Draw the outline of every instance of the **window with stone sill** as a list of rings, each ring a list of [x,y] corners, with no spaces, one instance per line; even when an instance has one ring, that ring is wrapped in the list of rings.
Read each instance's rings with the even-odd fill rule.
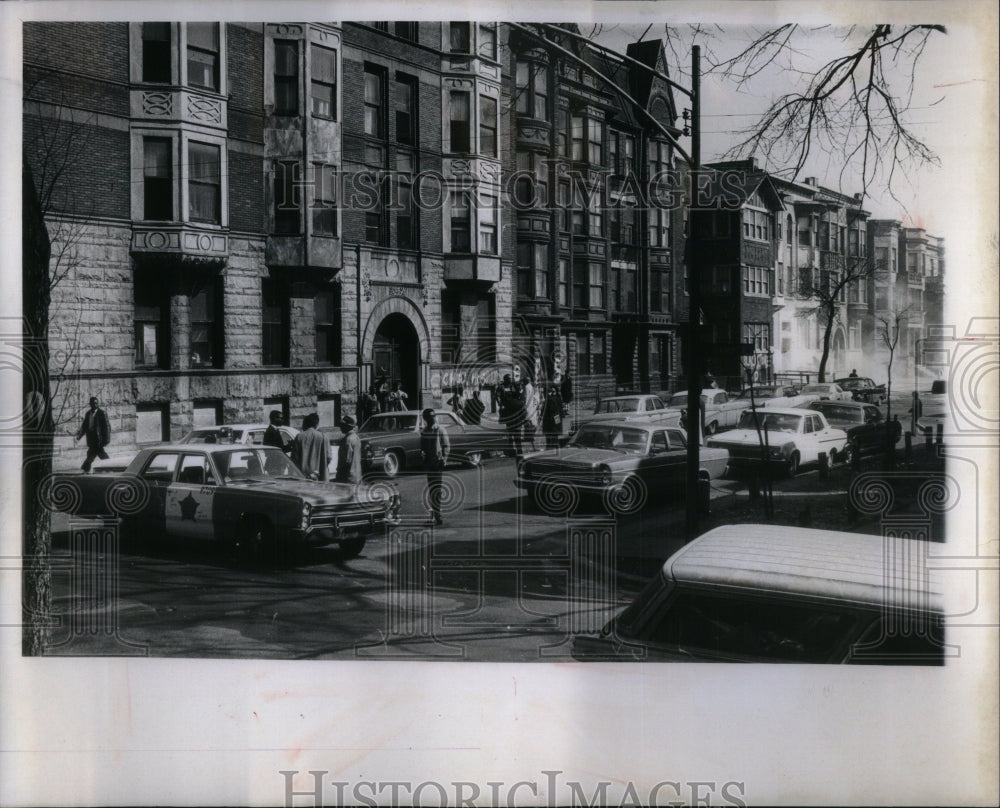
[[[190,366],[194,368],[222,367],[222,298],[221,279],[213,279],[189,299],[191,332],[190,343]]]
[[[386,135],[385,118],[385,71],[377,66],[366,65],[364,75],[364,134],[374,138],[384,139]]]
[[[135,364],[137,368],[164,369],[169,368],[169,296],[163,277],[155,273],[135,270],[133,292],[134,300]]]
[[[480,203],[478,211],[479,219],[479,252],[484,254],[493,255],[498,255],[498,230],[497,226],[498,210],[498,197],[491,195],[485,194],[480,196]]]
[[[394,25],[393,33],[398,37],[413,42],[418,42],[419,23],[414,21],[396,21]]]
[[[517,245],[517,292],[519,297],[527,299],[549,299],[548,270],[549,249],[547,244],[528,242],[522,242]]]
[[[189,184],[189,214],[192,221],[216,224],[221,224],[221,156],[220,146],[192,141],[188,143]]]
[[[187,69],[189,86],[218,91],[219,87],[219,24],[207,22],[187,22]]]
[[[451,242],[450,253],[468,253],[472,252],[471,235],[471,207],[468,193],[463,191],[452,191],[450,197],[450,228]]]
[[[171,83],[172,24],[168,22],[144,22],[142,26],[141,38],[142,42],[142,81],[146,83]]]
[[[310,53],[311,59],[311,84],[312,114],[317,117],[337,120],[337,51],[312,44]]]
[[[480,23],[478,26],[478,31],[477,54],[482,58],[496,61],[497,56],[497,37],[496,24],[492,23]]]
[[[341,362],[341,307],[339,286],[333,285],[319,291],[314,300],[315,345],[316,349],[315,359],[317,364],[339,366]]]
[[[313,169],[314,183],[314,193],[312,213],[312,231],[314,235],[330,237],[336,237],[338,232],[338,175],[336,166],[325,164],[316,164]]]
[[[485,95],[480,95],[479,100],[480,105],[479,144],[479,154],[490,157],[496,157],[498,144],[497,138],[498,124],[497,112],[498,106],[496,99]]]
[[[274,40],[274,91],[275,95],[274,104],[274,115],[294,116],[299,114],[299,42],[292,40]]]
[[[449,52],[455,53],[467,54],[471,52],[471,41],[470,22],[453,21],[449,23]]]
[[[450,91],[449,96],[449,149],[450,153],[465,154],[471,152],[471,93],[463,91]]]
[[[416,77],[401,73],[397,73],[395,82],[393,86],[393,101],[395,112],[396,134],[396,143],[411,146],[417,144],[417,116],[416,112],[417,92],[417,81]]]
[[[515,65],[515,111],[522,116],[540,120],[549,120],[548,105],[549,89],[548,70],[547,66],[534,62],[518,60]]]
[[[154,221],[169,221],[173,219],[173,177],[171,153],[172,149],[171,138],[145,137],[143,141],[144,160],[143,177],[143,219]]]
[[[271,278],[263,278],[261,284],[262,362],[263,366],[289,366],[289,348],[290,336],[289,332],[290,304],[288,286],[279,279]]]
[[[299,174],[301,169],[296,161],[281,161],[275,163],[273,178],[274,231],[275,235],[298,235],[302,232],[300,191],[301,185]]]

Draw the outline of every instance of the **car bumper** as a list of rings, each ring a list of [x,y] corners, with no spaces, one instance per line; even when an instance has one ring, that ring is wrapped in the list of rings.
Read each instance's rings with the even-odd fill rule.
[[[333,524],[315,525],[303,530],[301,529],[290,531],[290,538],[294,543],[310,546],[322,546],[348,539],[363,536],[367,536],[383,531],[390,522],[385,512],[372,512],[361,514],[348,514],[336,520]]]

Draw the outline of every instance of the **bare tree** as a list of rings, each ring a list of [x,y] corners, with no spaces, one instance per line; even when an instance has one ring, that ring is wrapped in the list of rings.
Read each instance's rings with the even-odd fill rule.
[[[665,26],[665,40],[682,76],[691,44],[702,45],[704,74],[725,78],[740,92],[759,91],[761,86],[787,88],[773,96],[764,112],[750,125],[735,132],[736,141],[723,157],[728,160],[757,155],[771,172],[794,180],[816,157],[834,158],[841,167],[841,181],[850,178],[849,184],[869,188],[879,178],[892,198],[894,183],[925,165],[939,163],[935,154],[915,130],[909,119],[924,51],[933,37],[947,33],[944,26],[932,24],[853,26],[841,28],[787,24],[769,28],[731,29],[715,25]]]
[[[906,325],[909,308],[898,311],[888,312],[876,316],[877,325],[876,330],[877,339],[881,342],[888,352],[886,399],[886,420],[887,424],[886,437],[887,444],[886,449],[887,464],[891,467],[894,463],[894,449],[895,441],[898,437],[892,428],[891,407],[892,372],[893,359],[902,332]]]
[[[816,315],[823,329],[821,358],[818,369],[818,382],[826,382],[826,369],[829,358],[834,327],[841,317],[842,308],[846,306],[847,296],[851,289],[867,282],[876,270],[875,261],[862,257],[832,256],[824,256],[825,268],[814,270],[804,282],[800,282],[799,293],[804,297],[814,299],[817,304],[812,308],[801,311],[803,316]]]

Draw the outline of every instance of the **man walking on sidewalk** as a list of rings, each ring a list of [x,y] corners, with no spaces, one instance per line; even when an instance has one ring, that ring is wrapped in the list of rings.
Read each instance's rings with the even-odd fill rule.
[[[436,422],[434,409],[426,408],[422,413],[424,423],[420,433],[420,442],[424,468],[427,480],[427,489],[431,519],[434,525],[443,525],[441,513],[442,485],[442,476],[450,449],[450,443],[447,432],[444,427]]]
[[[110,441],[110,425],[106,414],[99,406],[99,399],[95,396],[90,399],[90,408],[85,415],[82,423],[75,437],[75,441],[86,435],[88,451],[84,462],[81,468],[85,473],[89,473],[93,462],[96,457],[107,460],[109,456],[104,449]]]

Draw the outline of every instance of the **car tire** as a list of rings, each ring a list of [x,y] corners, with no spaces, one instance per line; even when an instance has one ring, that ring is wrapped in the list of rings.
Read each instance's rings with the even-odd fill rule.
[[[799,473],[800,467],[800,455],[798,451],[793,451],[789,459],[788,468],[788,477],[794,477]]]
[[[343,540],[339,543],[339,547],[342,558],[347,559],[351,559],[356,557],[361,554],[365,546],[367,537],[362,536]]]
[[[630,477],[625,479],[617,490],[610,490],[605,492],[603,498],[606,509],[612,514],[629,515],[636,513],[647,503],[648,492],[642,480],[635,477]]]
[[[397,450],[391,450],[386,453],[383,460],[383,471],[386,477],[391,479],[396,477],[404,470],[405,462],[402,453]]]

